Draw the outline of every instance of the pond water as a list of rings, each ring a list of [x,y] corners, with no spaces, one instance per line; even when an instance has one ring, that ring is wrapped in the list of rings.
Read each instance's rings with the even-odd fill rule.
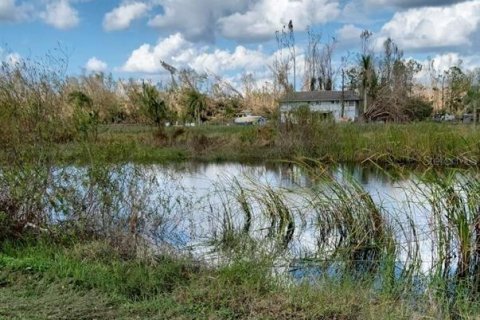
[[[285,250],[282,254],[283,262],[291,267],[295,261],[306,261],[327,259],[336,248],[339,233],[345,232],[344,226],[332,226],[346,221],[331,222],[326,212],[334,216],[343,204],[359,200],[365,193],[369,196],[395,238],[397,262],[401,264],[415,263],[420,271],[429,273],[439,262],[438,235],[436,231],[445,222],[436,205],[431,197],[440,197],[437,180],[430,185],[426,177],[432,173],[419,170],[396,170],[390,171],[374,166],[352,166],[344,165],[322,168],[322,172],[307,170],[303,166],[281,163],[274,164],[204,163],[184,163],[179,165],[145,167],[146,171],[157,179],[160,192],[176,190],[168,196],[177,199],[177,203],[183,201],[183,208],[176,213],[173,209],[171,219],[175,222],[176,238],[170,242],[178,247],[189,248],[194,255],[218,259],[218,253],[211,244],[223,241],[227,232],[240,233],[246,230],[249,236],[270,249],[280,242],[285,244]],[[442,170],[441,179],[449,177],[461,181],[462,177],[476,175],[472,171]],[[368,216],[370,210],[362,203],[353,205],[347,204],[348,210],[357,211],[356,223],[363,224],[362,215]],[[271,215],[281,215],[282,209],[290,215],[282,222]],[[366,233],[371,225],[365,222]],[[252,217],[247,216],[245,211],[251,212]],[[274,232],[279,237],[271,237]],[[452,239],[452,249],[456,245]]]
[[[120,165],[97,171],[87,168],[71,167],[58,169],[46,194],[53,220],[77,219],[97,219],[103,228],[110,226],[112,221],[123,221],[125,228],[132,229],[133,219],[143,236],[158,247],[182,251],[213,264],[222,263],[227,253],[242,251],[242,254],[275,254],[277,269],[285,271],[306,270],[305,263],[311,263],[316,267],[324,263],[329,268],[345,259],[352,261],[384,262],[387,253],[391,254],[400,271],[414,264],[416,272],[427,274],[435,270],[449,274],[457,269],[459,243],[480,241],[480,230],[475,229],[480,201],[480,184],[476,183],[477,170],[443,170],[439,172],[405,169],[387,170],[374,166],[358,166],[342,165],[326,167],[283,163],[257,164],[223,163],[198,163],[188,162],[174,165]],[[106,219],[108,209],[113,218]]]

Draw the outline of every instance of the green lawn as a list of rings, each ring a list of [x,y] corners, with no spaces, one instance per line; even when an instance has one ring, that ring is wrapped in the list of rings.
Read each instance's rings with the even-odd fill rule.
[[[238,261],[224,267],[213,269],[183,258],[159,257],[148,259],[123,257],[102,243],[94,242],[66,247],[51,245],[15,246],[5,246],[0,256],[0,318],[5,319],[380,319],[408,319],[416,313],[391,297],[374,292],[371,283],[356,283],[347,281],[320,285],[306,284],[291,287],[281,283],[271,276],[264,262]]]

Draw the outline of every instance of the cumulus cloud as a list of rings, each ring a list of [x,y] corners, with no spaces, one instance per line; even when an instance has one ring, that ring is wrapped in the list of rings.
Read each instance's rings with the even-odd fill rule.
[[[430,6],[441,6],[450,5],[465,1],[466,0],[367,0],[367,4],[375,6],[393,6],[403,8],[423,7]]]
[[[80,21],[78,11],[72,7],[70,2],[67,0],[52,0],[47,3],[45,10],[41,15],[42,19],[48,24],[53,26],[56,28],[64,30],[72,28],[78,25]]]
[[[234,49],[230,50],[212,49],[207,46],[199,47],[188,41],[179,33],[176,33],[160,41],[154,46],[145,44],[134,50],[124,65],[121,70],[127,72],[133,72],[152,73],[163,72],[160,61],[163,60],[178,67],[188,67],[200,72],[207,72],[222,73],[235,70],[242,72],[248,70],[257,70],[265,66],[271,57],[262,52],[261,47],[257,50],[251,50],[239,45]]]
[[[431,60],[433,65],[433,68],[439,72],[447,71],[449,69],[454,66],[460,66],[466,70],[472,70],[476,68],[480,67],[480,55],[475,55],[465,56],[455,52],[450,52],[448,53],[435,55]],[[424,65],[428,62],[424,61]]]
[[[123,71],[130,72],[139,72],[152,73],[162,71],[160,60],[165,60],[169,61],[178,56],[183,52],[184,55],[188,54],[191,44],[186,41],[180,33],[176,33],[163,40],[159,41],[157,45],[153,46],[149,44],[143,44],[138,49],[134,50],[127,61],[122,68]]]
[[[334,19],[339,15],[340,11],[338,2],[327,0],[299,0],[295,1],[287,0],[260,0],[253,3],[246,12],[242,13],[238,12],[228,16],[220,18],[218,22],[220,32],[224,37],[236,40],[245,41],[259,41],[268,39],[273,37],[274,33],[282,24],[285,25],[292,19],[296,31],[302,31],[311,25],[325,23]]]
[[[157,15],[148,22],[150,26],[169,31],[180,32],[190,41],[196,41],[200,40],[213,42],[216,34],[237,41],[248,42],[260,41],[273,38],[275,31],[292,20],[297,31],[305,30],[307,26],[327,22],[336,18],[340,14],[339,1],[329,0],[206,0],[201,1],[181,0],[156,0],[163,9],[163,13]]]
[[[423,60],[419,61],[422,65],[422,69],[415,77],[416,80],[423,84],[427,84],[428,85],[431,80],[431,76],[437,77],[450,69],[451,67],[458,66],[462,68],[462,70],[473,70],[480,67],[480,55],[462,55],[456,52],[449,52],[442,54],[438,54],[428,59]]]
[[[384,25],[380,32],[379,41],[382,42],[388,37],[393,38],[402,48],[407,49],[445,48],[459,46],[469,46],[473,43],[471,38],[474,33],[478,31],[480,23],[480,0],[475,0],[444,7],[428,7],[411,9],[396,13],[391,20]]]
[[[163,12],[155,16],[149,21],[149,25],[156,28],[176,32],[181,32],[189,41],[196,41],[200,40],[212,42],[215,37],[216,25],[219,18],[247,9],[250,0],[204,0],[200,1],[182,0],[158,0],[155,2],[162,7]]]
[[[15,0],[3,0],[1,1],[0,2],[0,21],[5,21],[14,20],[15,18],[15,13],[16,9]]]
[[[87,62],[85,66],[85,68],[87,72],[98,73],[104,72],[107,70],[108,66],[105,62],[95,57],[91,57]]]
[[[347,24],[343,26],[336,32],[336,33],[338,41],[351,43],[356,41],[357,42],[361,41],[360,40],[360,36],[363,30],[363,29],[359,28],[352,24]]]
[[[6,21],[10,22],[14,22],[26,19],[29,15],[31,10],[31,6],[25,3],[21,4],[17,4],[15,0],[0,0],[0,22],[4,22]]]
[[[115,31],[120,30],[127,29],[134,20],[141,18],[147,13],[149,9],[149,5],[143,2],[135,1],[136,2],[124,3],[106,14],[103,21],[103,26],[105,30],[110,31]]]

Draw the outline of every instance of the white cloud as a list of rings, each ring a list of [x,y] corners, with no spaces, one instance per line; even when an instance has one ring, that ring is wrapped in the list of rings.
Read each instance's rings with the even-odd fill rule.
[[[4,60],[7,64],[11,65],[15,65],[19,64],[22,60],[22,58],[20,54],[16,53],[9,53],[11,54],[7,54]]]
[[[336,32],[337,38],[340,42],[347,42],[351,43],[356,41],[357,42],[361,41],[360,40],[360,36],[363,30],[363,29],[359,28],[352,24],[348,24],[343,26]]]
[[[269,57],[260,51],[258,50],[249,50],[242,46],[238,46],[232,51],[216,49],[212,52],[204,52],[192,58],[190,62],[190,65],[193,69],[202,71],[211,71],[218,73],[233,70],[244,70],[242,69],[255,70],[264,67]]]
[[[5,21],[15,22],[18,21],[23,20],[27,18],[31,10],[31,6],[27,4],[23,3],[24,4],[17,5],[16,0],[0,0],[0,22]]]
[[[236,40],[249,41],[255,40],[259,41],[268,39],[274,36],[275,31],[292,20],[296,31],[302,31],[311,25],[325,23],[334,19],[340,14],[339,3],[334,1],[326,0],[299,0],[295,1],[287,0],[260,0],[253,3],[245,13],[237,12],[229,16],[220,18],[218,22],[220,32],[224,37]]]
[[[22,62],[22,58],[21,55],[15,52],[11,52],[7,51],[0,47],[0,64],[5,63],[10,66],[14,66]]]
[[[142,2],[135,1],[130,3],[124,3],[105,15],[104,19],[103,24],[104,29],[108,31],[113,31],[127,29],[133,21],[142,17],[147,13],[149,9],[148,5]]]
[[[155,46],[145,44],[134,50],[129,58],[121,70],[127,72],[134,72],[151,73],[164,72],[159,61],[163,60],[177,67],[188,67],[200,72],[212,72],[220,74],[226,72],[235,70],[239,72],[256,70],[264,68],[271,57],[262,52],[261,47],[257,50],[250,50],[242,46],[238,46],[232,50],[224,50],[218,49],[212,50],[207,46],[199,47],[184,39],[181,34],[177,33],[161,41]]]
[[[17,6],[16,8],[15,0],[1,0],[0,3],[0,21],[9,21],[16,20],[15,18],[16,14]]]
[[[292,20],[296,31],[303,31],[308,26],[327,22],[336,18],[340,14],[339,2],[334,0],[205,0],[201,1],[183,0],[155,0],[163,8],[162,13],[157,15],[148,22],[150,26],[158,28],[163,31],[181,32],[187,40],[192,41],[200,40],[213,42],[216,35],[239,41],[251,42],[274,38],[274,32]]]
[[[191,44],[186,41],[181,34],[177,33],[159,42],[156,46],[152,46],[149,44],[144,44],[137,49],[133,51],[129,58],[122,68],[123,71],[130,72],[139,72],[152,73],[162,71],[160,60],[165,60],[169,61],[181,54],[182,50],[186,54]]]
[[[72,28],[78,25],[80,21],[78,14],[78,11],[73,8],[68,0],[52,0],[47,3],[45,10],[41,15],[42,19],[48,24],[63,30]]]
[[[436,77],[440,76],[443,72],[448,71],[451,67],[458,66],[464,71],[473,70],[476,68],[480,68],[480,55],[462,55],[458,53],[454,52],[449,52],[444,54],[438,54],[431,58],[421,61],[422,69],[415,77],[417,81],[424,84],[428,84],[431,79],[432,75]]]
[[[404,8],[415,7],[437,6],[441,6],[455,4],[466,0],[367,0],[367,5],[378,6],[392,6]]]
[[[479,28],[480,20],[480,0],[475,0],[444,7],[428,7],[412,9],[396,13],[391,20],[382,27],[378,41],[381,43],[389,36],[396,41],[402,49],[411,49],[442,48],[460,46],[468,46],[472,45],[472,37]]]
[[[454,52],[449,52],[451,53],[439,54],[432,58],[433,64],[434,69],[440,72],[446,71],[454,66],[461,66],[465,70],[472,70],[476,68],[480,67],[480,56],[464,56]]]
[[[91,57],[87,62],[85,66],[85,68],[87,71],[88,72],[97,73],[104,72],[107,70],[108,66],[105,62],[100,60],[95,57]]]
[[[194,41],[202,40],[211,42],[214,41],[217,22],[221,17],[227,16],[239,11],[247,10],[248,4],[252,0],[204,0],[200,1],[184,0],[156,0],[156,3],[162,6],[163,12],[157,15],[149,21],[149,25],[153,27],[158,28],[163,31],[181,32],[187,40]]]

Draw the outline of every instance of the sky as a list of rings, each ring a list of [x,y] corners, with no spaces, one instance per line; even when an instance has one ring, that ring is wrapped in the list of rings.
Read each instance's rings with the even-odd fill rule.
[[[463,1],[459,0],[281,0],[29,0],[0,0],[0,60],[10,63],[23,58],[40,58],[51,51],[60,50],[68,57],[68,74],[76,75],[98,72],[112,73],[116,78],[138,78],[167,79],[167,73],[161,66],[161,59],[178,68],[187,68],[222,76],[233,81],[237,80],[245,73],[251,73],[260,81],[269,81],[269,68],[277,48],[274,34],[292,19],[300,60],[306,45],[306,31],[309,27],[322,35],[323,42],[333,37],[337,40],[336,59],[342,56],[354,57],[360,49],[360,32],[367,29],[373,32],[373,47],[379,49],[384,40],[391,37],[404,52],[405,56],[425,63],[429,57],[434,59],[436,68],[441,70],[462,62],[464,69],[480,68],[480,0]]]

